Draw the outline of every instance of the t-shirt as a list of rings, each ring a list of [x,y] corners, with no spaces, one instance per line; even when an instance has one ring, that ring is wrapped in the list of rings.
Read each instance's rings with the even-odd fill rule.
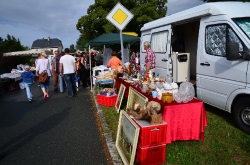
[[[122,63],[120,59],[115,56],[114,56],[109,60],[108,67],[111,67],[111,69],[115,69],[119,66],[123,64]]]
[[[66,54],[65,55],[61,57],[59,63],[63,64],[63,74],[70,74],[75,72],[74,66],[75,62],[75,58],[73,56]]]
[[[137,65],[139,62],[139,58],[137,57],[135,59]]]
[[[95,58],[97,62],[98,61],[103,61],[103,55],[100,53],[98,53]]]

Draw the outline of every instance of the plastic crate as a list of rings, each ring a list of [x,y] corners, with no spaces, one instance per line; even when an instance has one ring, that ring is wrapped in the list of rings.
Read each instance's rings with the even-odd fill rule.
[[[137,147],[136,158],[136,162],[140,165],[155,165],[164,164],[166,159],[166,145],[159,145],[157,146],[142,148],[139,146]]]
[[[143,148],[146,147],[154,146],[156,145],[167,144],[167,124],[164,120],[163,123],[163,124],[154,125],[150,125],[150,124],[148,121],[144,120],[134,120],[136,124],[140,127],[140,132],[138,141],[138,145]]]
[[[98,94],[97,97],[98,104],[101,105],[111,107],[109,106],[114,106],[116,102],[117,96],[118,95],[109,96],[105,96]]]

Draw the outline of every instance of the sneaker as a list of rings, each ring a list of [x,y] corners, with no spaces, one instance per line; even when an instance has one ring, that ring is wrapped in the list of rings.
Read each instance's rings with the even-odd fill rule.
[[[29,102],[33,101],[31,100],[33,99],[29,99]]]

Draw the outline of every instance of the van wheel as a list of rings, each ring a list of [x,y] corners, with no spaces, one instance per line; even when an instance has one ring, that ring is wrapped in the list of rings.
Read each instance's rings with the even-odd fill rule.
[[[250,97],[242,97],[238,99],[233,106],[233,117],[236,124],[239,129],[240,129],[247,134],[250,134]]]

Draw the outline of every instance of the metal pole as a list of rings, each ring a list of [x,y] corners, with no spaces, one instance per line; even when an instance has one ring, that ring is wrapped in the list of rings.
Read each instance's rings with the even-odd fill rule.
[[[92,91],[92,72],[91,59],[91,53],[90,44],[89,47],[89,56],[90,70],[90,77],[91,89],[91,93]]]
[[[120,36],[121,48],[122,58],[122,62],[123,66],[125,62],[124,59],[125,61],[124,56],[124,50],[123,41],[122,34],[122,30],[120,30]]]

